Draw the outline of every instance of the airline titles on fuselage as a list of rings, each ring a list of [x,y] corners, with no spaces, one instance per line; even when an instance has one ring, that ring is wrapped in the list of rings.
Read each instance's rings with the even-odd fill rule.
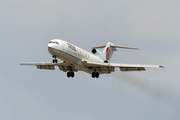
[[[85,51],[74,46],[68,43],[67,44],[69,49],[73,50],[74,52],[74,54],[76,54],[84,58],[89,59],[89,55],[88,52]]]

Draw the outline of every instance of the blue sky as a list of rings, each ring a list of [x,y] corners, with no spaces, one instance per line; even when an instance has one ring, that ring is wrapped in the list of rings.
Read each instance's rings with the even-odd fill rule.
[[[176,120],[180,120],[180,106],[179,102],[180,98],[179,64],[180,58],[179,51],[180,25],[179,6],[180,2],[176,0],[154,0],[138,1],[128,0],[124,1],[120,0],[115,0],[111,1],[105,0],[93,0],[89,1],[77,0],[72,1],[68,0],[50,0],[30,0],[18,0],[14,1],[10,0],[2,0],[0,6],[0,36],[1,42],[0,46],[1,62],[0,73],[1,77],[0,82],[0,115],[2,120],[18,120],[22,119],[31,120],[48,120],[50,119],[57,120],[61,119],[66,120],[72,119],[77,120],[85,119],[90,120],[107,120],[112,119],[117,120],[121,119],[128,120],[162,120],[167,120],[171,119]],[[91,47],[103,45],[109,41],[117,45],[134,47],[138,47],[140,51],[127,50],[119,49],[119,51],[114,53],[111,62],[122,63],[145,64],[153,64],[164,65],[165,69],[149,69],[145,72],[130,72],[124,73],[118,70],[110,75],[101,75],[99,79],[92,79],[90,74],[79,71],[73,79],[68,79],[65,72],[61,72],[57,67],[55,71],[37,70],[36,67],[20,66],[20,62],[47,62],[52,60],[51,56],[48,52],[47,47],[48,42],[55,38],[62,39],[74,44],[88,51],[91,51]]]

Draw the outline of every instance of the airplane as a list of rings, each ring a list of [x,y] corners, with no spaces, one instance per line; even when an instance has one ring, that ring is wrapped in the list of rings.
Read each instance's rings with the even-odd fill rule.
[[[30,63],[22,63],[19,65],[34,65],[39,69],[55,70],[55,66],[58,66],[60,71],[67,72],[67,76],[68,78],[72,77],[72,79],[75,75],[74,72],[83,71],[87,73],[91,74],[92,78],[99,78],[100,73],[101,74],[110,74],[110,73],[115,71],[115,68],[119,68],[121,72],[122,71],[143,71],[147,70],[144,68],[163,68],[163,66],[159,65],[143,65],[131,64],[111,63],[110,60],[114,51],[117,51],[117,48],[130,49],[134,50],[138,50],[138,48],[134,48],[128,47],[117,46],[108,41],[106,45],[96,47],[92,47],[92,53],[86,51],[70,43],[63,40],[57,39],[52,39],[48,44],[48,50],[50,54],[51,54],[53,58],[52,62],[48,62]],[[58,58],[62,60],[62,62],[58,62]],[[102,51],[98,50],[100,48],[104,48]]]

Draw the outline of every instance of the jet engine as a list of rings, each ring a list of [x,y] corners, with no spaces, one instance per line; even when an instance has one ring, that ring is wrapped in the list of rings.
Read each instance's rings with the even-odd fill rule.
[[[92,53],[94,54],[98,51],[96,49],[92,49]]]

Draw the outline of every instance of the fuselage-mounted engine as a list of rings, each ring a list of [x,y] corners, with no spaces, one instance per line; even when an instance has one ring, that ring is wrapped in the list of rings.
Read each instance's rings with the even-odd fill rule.
[[[98,52],[97,51],[96,49],[92,49],[92,53],[94,54]]]
[[[92,52],[94,55],[100,57],[103,61],[105,59],[105,55],[102,53],[104,52],[102,52],[97,49],[93,48],[92,51]]]

